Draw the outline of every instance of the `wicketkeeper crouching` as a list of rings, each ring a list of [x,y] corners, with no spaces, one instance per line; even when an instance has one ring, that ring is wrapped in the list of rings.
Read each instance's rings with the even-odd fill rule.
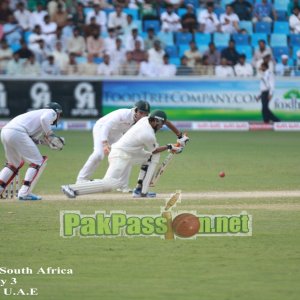
[[[138,164],[143,165],[139,175],[138,185],[134,192],[134,197],[155,197],[156,195],[149,192],[150,182],[159,161],[160,152],[168,150],[176,154],[181,153],[185,144],[188,140],[187,136],[180,137],[177,144],[168,144],[164,146],[158,146],[155,133],[167,122],[167,116],[165,112],[157,110],[152,112],[149,116],[143,118],[129,129],[117,142],[112,145],[111,151],[108,157],[109,161],[109,167],[103,179],[87,182],[62,186],[62,191],[70,198],[74,198],[78,195],[83,195],[87,194],[108,192],[118,188],[122,185],[122,178],[128,167]]]
[[[51,129],[51,125],[56,125],[59,120],[62,113],[62,108],[57,102],[51,102],[47,107],[22,114],[11,120],[1,131],[1,140],[3,144],[7,161],[5,166],[0,173],[0,196],[2,196],[5,190],[17,174],[25,162],[30,163],[25,175],[23,183],[17,195],[19,200],[41,200],[41,197],[32,193],[32,191],[45,167],[47,162],[47,156],[42,156],[36,144],[47,144],[51,149],[60,150],[64,147],[64,142],[63,138],[57,137]]]

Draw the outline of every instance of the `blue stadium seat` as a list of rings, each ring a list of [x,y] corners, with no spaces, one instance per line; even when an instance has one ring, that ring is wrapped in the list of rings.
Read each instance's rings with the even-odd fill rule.
[[[291,34],[290,36],[290,40],[289,45],[293,47],[300,47],[300,34]]]
[[[205,52],[208,50],[208,45],[197,45],[199,52],[203,54]]]
[[[185,44],[181,44],[180,46],[179,44],[179,57],[182,57],[183,56],[185,51],[189,49],[190,49],[189,45]]]
[[[289,24],[286,20],[286,22],[282,21],[275,21],[273,24],[273,33],[284,34],[289,34],[290,30],[289,28]]]
[[[199,47],[199,45],[204,45],[208,46],[208,45],[211,41],[211,34],[206,34],[197,32],[197,33],[194,34],[194,38],[196,43]]]
[[[265,33],[270,34],[271,32],[271,24],[272,26],[271,22],[256,22],[254,25],[254,31],[257,33]]]
[[[158,31],[157,38],[160,39],[165,45],[169,46],[170,45],[174,45],[174,41],[173,34],[172,32],[164,32],[160,31],[159,33]]]
[[[98,57],[93,59],[94,63],[99,64],[103,62],[103,58]]]
[[[175,32],[175,42],[177,45],[188,44],[189,44],[189,42],[193,40],[193,36],[192,33],[180,32]]]
[[[216,47],[227,47],[228,45],[229,40],[230,38],[230,34],[226,33],[219,33],[217,32],[213,34],[213,39]]]
[[[136,9],[124,8],[123,11],[124,13],[132,15],[133,19],[134,20],[138,20],[139,18],[138,9]]]
[[[251,61],[252,59],[253,54],[252,47],[248,45],[238,45],[237,44],[236,49],[239,54],[244,54],[246,55],[246,59],[247,61]]]
[[[177,66],[181,65],[180,64],[180,58],[178,57],[173,57],[169,59],[169,63],[172,64],[176,65]]]
[[[293,57],[292,55],[293,59],[297,59],[297,51],[299,51],[300,50],[300,46],[298,47],[293,47],[293,51],[292,49],[293,53]]]
[[[14,52],[15,52],[21,49],[21,47],[20,43],[13,43],[15,44],[11,44],[10,47],[13,53]]]
[[[187,10],[186,8],[179,8],[177,11],[178,16],[181,17],[185,14],[186,14]]]
[[[247,34],[233,34],[232,37],[236,44],[237,45],[249,45],[249,35]]]
[[[276,10],[277,17],[277,21],[287,21],[287,12],[284,10]]]
[[[87,16],[90,12],[94,10],[93,8],[89,7],[84,7],[83,11],[85,16]]]
[[[220,18],[220,15],[224,13],[225,11],[226,10],[222,7],[216,7],[214,10],[214,11],[218,18]]]
[[[104,10],[107,16],[112,12],[116,11],[115,10],[114,8],[105,8],[102,10]]]
[[[87,58],[83,56],[77,56],[75,59],[78,65],[79,64],[86,63],[87,62]]]
[[[31,31],[25,31],[24,35],[24,39],[26,43],[27,45],[29,41],[29,38],[32,33]]]
[[[230,0],[221,0],[220,5],[222,8],[223,6],[224,10],[227,4],[230,4],[234,1]]]
[[[178,51],[177,46],[173,45],[169,45],[164,48],[166,49],[164,49],[167,54],[168,54],[170,58],[174,57],[178,57]]]
[[[273,47],[280,47],[280,46],[282,47],[287,46],[287,36],[284,34],[272,33],[270,36],[270,46]]]
[[[257,47],[258,45],[258,41],[260,40],[264,40],[268,45],[268,38],[267,34],[261,33],[253,33],[251,37],[251,43],[252,47]]]
[[[160,31],[160,21],[158,20],[144,20],[143,23],[144,31],[146,32],[149,28],[153,28],[156,34]]]
[[[239,27],[240,29],[244,29],[246,30],[248,34],[252,34],[253,32],[253,23],[250,21],[240,21],[239,23]]]
[[[289,56],[289,48],[287,47],[281,47],[277,46],[279,47],[274,47],[272,48],[273,52],[273,54],[276,60],[281,57],[281,55],[285,54]]]
[[[198,8],[199,6],[199,1],[197,0],[184,0],[184,4],[187,5],[187,4],[191,4],[195,7],[193,8]]]
[[[285,0],[274,0],[274,6],[275,10],[287,10],[289,1]]]

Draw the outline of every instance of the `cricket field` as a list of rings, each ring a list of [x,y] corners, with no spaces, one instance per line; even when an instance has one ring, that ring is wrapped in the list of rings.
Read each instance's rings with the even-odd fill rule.
[[[215,300],[298,300],[300,292],[300,133],[261,132],[189,132],[190,141],[182,153],[176,156],[153,190],[158,193],[158,199],[132,199],[131,195],[119,193],[97,194],[68,199],[60,191],[60,185],[74,182],[78,172],[92,151],[92,132],[56,132],[67,140],[63,151],[52,151],[44,146],[40,147],[42,154],[49,157],[48,165],[34,191],[43,196],[43,201],[21,201],[14,199],[0,199],[0,299],[38,299],[77,300],[82,299],[131,300],[135,299],[178,300],[210,299]],[[235,215],[245,211],[252,216],[252,236],[198,236],[194,239],[167,240],[157,237],[84,237],[78,236],[64,238],[61,234],[61,211],[76,211],[86,215],[94,215],[96,211],[122,211],[132,215],[159,215],[167,197],[177,190],[182,190],[182,199],[173,210],[195,212],[200,215]],[[159,144],[176,143],[176,138],[169,132],[158,132]],[[94,178],[102,178],[108,165],[105,158]],[[138,171],[137,167],[133,169],[130,184],[134,187]],[[5,162],[3,147],[1,147],[1,161]],[[218,177],[221,171],[225,171],[225,178]]]

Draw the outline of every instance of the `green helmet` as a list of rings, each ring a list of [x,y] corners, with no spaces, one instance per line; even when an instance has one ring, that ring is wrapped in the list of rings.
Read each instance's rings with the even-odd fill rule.
[[[46,107],[46,108],[53,109],[56,113],[61,114],[62,114],[63,110],[62,112],[62,108],[61,105],[56,102],[50,102]]]
[[[142,112],[146,113],[150,113],[150,105],[147,101],[143,101],[141,100],[137,102],[136,102],[134,106],[136,109]]]
[[[162,121],[164,123],[166,122],[167,118],[167,116],[165,112],[164,111],[156,110],[152,112],[149,116],[150,120],[152,117],[152,119],[156,119]]]

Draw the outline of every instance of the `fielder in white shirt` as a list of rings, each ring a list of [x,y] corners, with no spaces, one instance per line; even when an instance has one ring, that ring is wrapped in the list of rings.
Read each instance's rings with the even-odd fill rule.
[[[112,147],[109,157],[109,167],[103,179],[86,183],[81,183],[62,186],[62,191],[70,198],[74,198],[78,195],[83,195],[87,194],[108,192],[114,189],[121,187],[123,183],[121,179],[123,178],[129,168],[136,164],[144,164],[139,175],[139,182],[142,182],[141,186],[134,191],[134,196],[141,197],[153,197],[154,195],[148,192],[151,179],[159,160],[159,153],[163,151],[169,150],[174,153],[178,153],[182,152],[183,146],[175,146],[171,144],[164,146],[159,146],[156,139],[156,132],[163,126],[167,119],[166,114],[162,111],[153,111],[149,117],[144,117],[128,130]]]
[[[238,32],[239,28],[239,19],[238,15],[233,12],[233,9],[231,5],[226,5],[226,12],[222,14],[221,13],[220,19],[221,27],[221,31],[224,33],[228,33],[233,34]]]
[[[0,192],[2,197],[4,190],[14,178],[25,162],[30,163],[24,178],[23,184],[18,192],[18,200],[41,200],[41,197],[31,193],[40,175],[45,167],[47,160],[46,156],[42,156],[36,144],[46,144],[51,148],[57,150],[61,150],[64,144],[62,138],[55,136],[51,128],[51,125],[56,125],[59,120],[62,113],[62,108],[57,102],[51,102],[45,109],[41,109],[25,113],[18,116],[11,120],[1,131],[1,140],[4,147],[7,163],[0,173]]]

